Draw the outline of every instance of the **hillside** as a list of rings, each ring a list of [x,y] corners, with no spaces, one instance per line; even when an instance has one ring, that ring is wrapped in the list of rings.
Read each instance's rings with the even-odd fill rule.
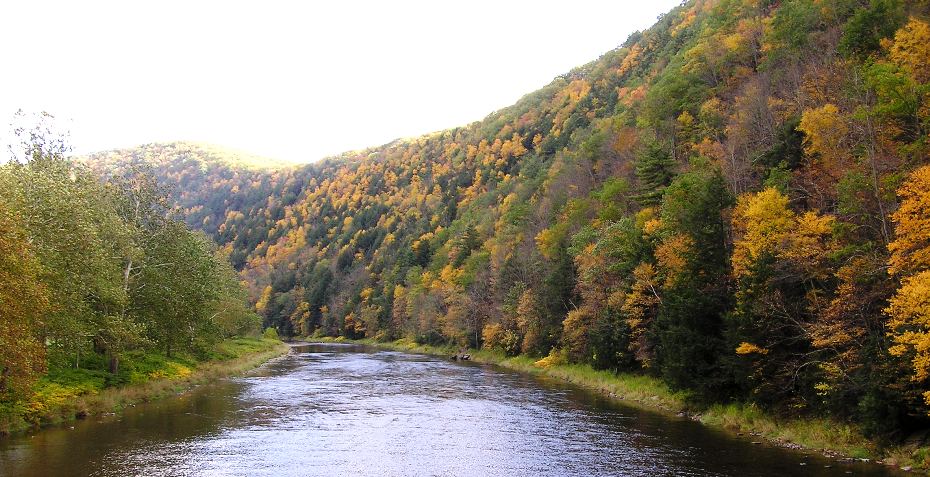
[[[479,122],[302,166],[265,170],[242,167],[193,146],[166,144],[92,155],[87,162],[111,170],[146,164],[174,193],[181,215],[224,247],[247,284],[257,311],[283,334],[412,339],[422,343],[454,343],[656,376],[704,401],[748,401],[789,414],[826,414],[856,422],[868,433],[897,438],[928,424],[930,245],[930,135],[930,35],[928,2],[808,0],[778,2],[743,0],[694,0],[672,10],[647,31],[632,35],[622,45]]]

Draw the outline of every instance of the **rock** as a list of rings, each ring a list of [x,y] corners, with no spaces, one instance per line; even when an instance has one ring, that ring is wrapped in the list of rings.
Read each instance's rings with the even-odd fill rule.
[[[912,470],[912,466],[904,466],[900,468],[903,471],[908,472]]]

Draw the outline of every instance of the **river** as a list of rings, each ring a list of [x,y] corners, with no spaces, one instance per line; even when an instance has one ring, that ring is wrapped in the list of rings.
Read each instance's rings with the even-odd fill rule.
[[[12,438],[0,439],[0,474],[8,476],[315,476],[366,475],[427,476],[561,476],[565,475],[672,476],[887,476],[900,474],[875,464],[843,464],[814,454],[757,444],[691,421],[615,403],[595,394],[552,380],[520,374],[485,365],[455,363],[439,358],[340,344],[317,344],[295,347],[288,356],[271,362],[247,376],[200,387],[179,396],[135,407],[117,416],[91,419]]]

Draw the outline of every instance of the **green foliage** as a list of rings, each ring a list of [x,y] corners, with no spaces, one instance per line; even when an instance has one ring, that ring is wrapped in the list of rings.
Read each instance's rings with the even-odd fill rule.
[[[279,337],[276,329],[274,328],[269,327],[264,330],[263,334],[262,334],[264,338],[271,339],[279,339]]]
[[[892,37],[897,29],[901,27],[906,20],[902,3],[898,0],[871,0],[868,7],[857,10],[844,27],[842,37],[839,44],[839,50],[845,54],[865,57],[879,51],[882,39]]]
[[[692,245],[685,253],[684,269],[668,271],[679,276],[665,291],[653,331],[657,345],[656,358],[659,371],[674,387],[696,389],[704,397],[720,397],[721,383],[727,381],[720,371],[718,360],[723,348],[723,325],[721,316],[728,306],[728,296],[725,289],[727,257],[726,242],[727,229],[724,220],[724,211],[732,205],[732,197],[720,172],[710,166],[695,164],[693,170],[678,177],[666,190],[661,209],[663,226],[669,233],[680,234],[690,238]]]
[[[642,206],[656,205],[660,202],[665,189],[670,184],[675,172],[675,162],[665,147],[657,142],[649,142],[639,156],[635,166],[636,175],[638,182],[638,189],[641,193],[637,196],[637,200]]]
[[[772,26],[769,39],[776,48],[770,53],[773,59],[782,59],[786,56],[806,48],[810,43],[811,33],[817,30],[821,19],[818,6],[813,0],[795,0],[786,2],[776,10],[772,19]]]
[[[24,140],[24,160],[11,160],[0,168],[0,402],[5,408],[20,409],[22,401],[30,400],[40,409],[60,407],[72,397],[108,387],[152,378],[146,359],[152,359],[152,349],[207,355],[220,338],[257,331],[258,327],[235,273],[206,238],[169,217],[168,199],[147,171],[136,170],[125,176],[102,177],[66,159],[41,136],[32,135]],[[186,373],[182,364],[159,364],[164,373]]]

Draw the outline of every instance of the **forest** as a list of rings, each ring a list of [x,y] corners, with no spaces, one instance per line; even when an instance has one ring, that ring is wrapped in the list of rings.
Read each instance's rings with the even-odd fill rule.
[[[18,130],[22,148],[0,167],[0,433],[45,420],[49,412],[80,395],[93,394],[104,388],[147,381],[167,372],[190,372],[177,362],[163,360],[184,355],[194,359],[217,355],[216,343],[226,338],[260,332],[260,318],[250,309],[245,291],[227,257],[202,233],[194,231],[177,219],[168,194],[145,169],[136,169],[125,175],[101,176],[66,158],[67,144],[46,135],[40,125],[33,130]]]
[[[191,143],[156,144],[95,154],[81,159],[92,170],[119,178],[148,166],[187,223],[214,240],[248,287],[249,300],[266,325],[287,336],[338,336],[486,348],[603,369],[654,376],[704,402],[750,402],[779,415],[828,416],[859,425],[868,435],[894,440],[930,423],[930,1],[886,0],[690,0],[662,16],[651,29],[633,34],[619,47],[475,123],[296,166],[262,168],[247,160],[226,160],[222,151]],[[125,215],[132,188],[112,204],[114,229],[94,230],[97,234],[119,233],[120,240],[100,239],[101,245],[126,244],[123,251],[99,249],[100,278],[82,280],[55,302],[67,303],[47,329],[88,329],[92,323],[65,319],[77,315],[118,323],[117,330],[133,330],[124,317],[161,299],[120,282],[119,268],[138,252],[147,220]],[[64,267],[71,263],[36,240],[33,252],[4,248],[25,271],[48,259]],[[176,317],[140,316],[150,326],[148,340],[169,348],[193,337],[169,337],[154,331]],[[115,352],[133,341],[121,332],[87,338]],[[41,168],[39,163],[5,170],[6,181]],[[22,234],[25,212],[2,232],[14,238]],[[168,235],[202,251],[196,235],[178,232]],[[40,301],[57,287],[27,287]],[[71,190],[97,181],[60,179]],[[219,267],[203,254],[204,274]],[[140,281],[158,270],[138,269]]]

